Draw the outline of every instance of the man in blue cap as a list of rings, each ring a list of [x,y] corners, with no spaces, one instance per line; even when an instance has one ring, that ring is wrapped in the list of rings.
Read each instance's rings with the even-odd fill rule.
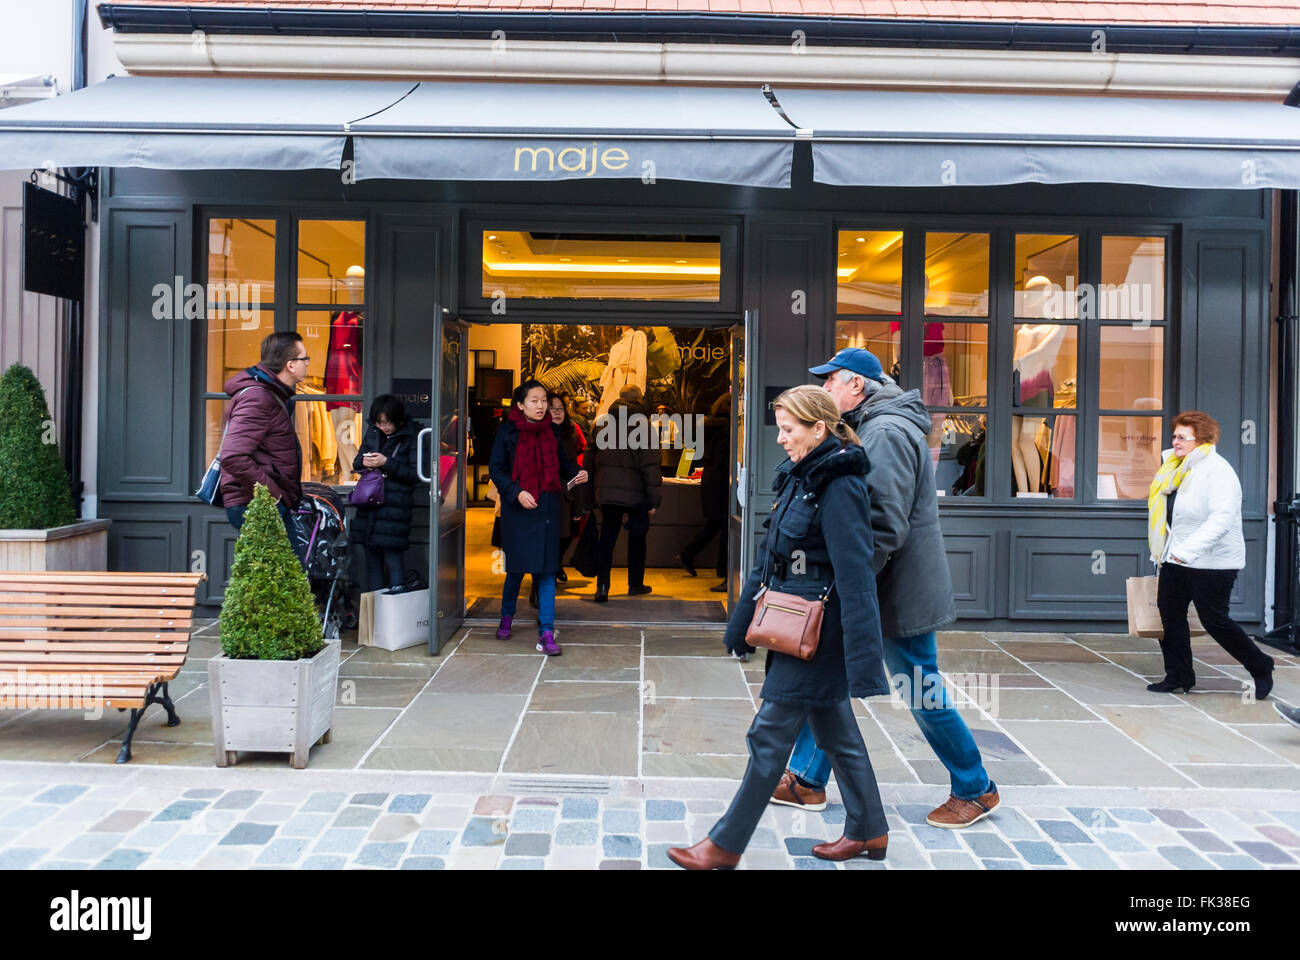
[[[1001,800],[985,769],[972,735],[943,688],[937,665],[937,630],[956,619],[951,580],[940,528],[931,454],[925,438],[934,425],[917,389],[905,392],[887,375],[876,355],[862,348],[847,348],[809,372],[822,378],[847,423],[857,432],[870,462],[868,478],[874,558],[886,664],[907,701],[923,734],[950,773],[952,791],[948,800],[929,814],[926,821],[935,827],[964,828],[988,816]],[[830,763],[806,725],[794,748],[789,766],[773,796],[773,802],[813,810],[825,809]]]

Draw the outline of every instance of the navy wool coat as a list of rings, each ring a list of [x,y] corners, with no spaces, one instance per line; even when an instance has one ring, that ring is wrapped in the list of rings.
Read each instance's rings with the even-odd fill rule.
[[[777,502],[766,523],[766,535],[727,626],[725,640],[728,651],[752,652],[743,641],[756,605],[754,597],[765,580],[771,589],[808,598],[818,597],[833,580],[834,588],[824,614],[817,653],[808,661],[768,651],[762,699],[795,706],[829,706],[851,697],[875,696],[890,692],[882,665],[882,637],[874,567],[869,495],[866,480],[869,464],[864,450],[856,444],[841,448],[838,439],[829,438],[797,463],[786,460],[777,470]]]
[[[516,501],[521,488],[512,476],[514,458],[519,440],[520,430],[514,423],[506,420],[498,430],[494,443],[489,466],[490,476],[500,495],[501,509],[500,523],[501,541],[508,573],[526,573],[540,575],[554,575],[559,569],[560,538],[566,535],[567,528],[562,512],[564,501],[563,492],[547,492],[538,497],[538,506],[530,511]],[[558,428],[554,424],[548,437],[556,444],[561,479],[565,484],[579,471],[562,445]]]

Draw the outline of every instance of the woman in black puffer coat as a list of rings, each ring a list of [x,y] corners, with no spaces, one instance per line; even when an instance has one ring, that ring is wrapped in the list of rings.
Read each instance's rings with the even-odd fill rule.
[[[355,472],[377,467],[384,478],[384,501],[382,505],[358,507],[351,529],[351,540],[364,548],[367,567],[367,591],[401,586],[405,580],[403,557],[409,543],[415,487],[418,481],[416,467],[417,425],[407,417],[402,402],[391,394],[377,396],[370,409],[370,426],[352,466]]]

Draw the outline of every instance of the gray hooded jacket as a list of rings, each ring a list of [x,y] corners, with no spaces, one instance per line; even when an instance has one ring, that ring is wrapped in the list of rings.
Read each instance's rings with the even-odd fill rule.
[[[956,618],[949,568],[940,527],[931,455],[925,439],[933,424],[918,390],[904,391],[892,381],[867,386],[874,389],[864,401],[843,416],[858,433],[870,463],[867,484],[869,491],[877,589],[883,635],[889,640],[933,632]]]

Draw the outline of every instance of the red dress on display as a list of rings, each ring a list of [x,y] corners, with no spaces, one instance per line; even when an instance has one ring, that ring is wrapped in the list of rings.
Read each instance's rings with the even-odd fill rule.
[[[359,395],[362,391],[361,368],[361,320],[358,313],[351,311],[342,311],[331,321],[329,345],[324,380],[324,386],[326,394]],[[326,409],[343,408],[359,412],[360,404],[356,402],[335,401],[326,401]]]

